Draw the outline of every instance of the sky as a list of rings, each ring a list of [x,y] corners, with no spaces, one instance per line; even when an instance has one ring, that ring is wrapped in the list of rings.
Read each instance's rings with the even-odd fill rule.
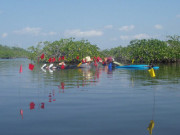
[[[138,39],[150,39],[155,38],[161,40],[167,40],[167,35],[180,35],[180,0],[0,0],[0,44],[10,46],[17,46],[26,49],[31,46],[36,46],[38,42],[59,40],[62,38],[68,38],[73,37],[77,40],[86,39],[92,44],[97,45],[101,49],[108,49],[119,46],[127,46],[131,40]]]

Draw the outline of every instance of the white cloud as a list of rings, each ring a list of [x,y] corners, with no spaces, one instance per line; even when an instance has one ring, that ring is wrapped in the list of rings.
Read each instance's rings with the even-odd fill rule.
[[[120,38],[122,40],[129,40],[131,38],[129,36],[125,35],[121,35]]]
[[[107,25],[103,28],[108,29],[112,29],[113,27],[113,25]]]
[[[8,36],[8,33],[3,33],[2,36],[2,38],[4,38]]]
[[[122,40],[126,40],[139,39],[148,39],[152,37],[147,34],[141,33],[143,34],[129,35],[121,35],[120,38]]]
[[[67,36],[82,37],[89,37],[98,36],[102,36],[103,34],[103,32],[101,31],[94,30],[86,31],[82,31],[79,29],[75,29],[77,30],[69,30],[65,31],[64,35]]]
[[[163,26],[159,24],[157,24],[154,26],[155,28],[161,30],[159,29],[163,29]]]
[[[36,27],[38,28],[25,27],[27,28],[22,28],[24,29],[14,31],[14,33],[24,35],[25,34],[29,34],[36,35],[36,36],[40,34],[41,30],[41,28]]]
[[[143,34],[138,34],[133,36],[133,38],[138,39],[146,39],[151,37],[147,34],[141,33]]]
[[[123,26],[120,28],[118,29],[121,31],[130,31],[134,29],[136,27],[133,25],[129,25],[131,26]]]
[[[25,35],[28,34],[38,36],[42,36],[40,35],[45,36],[51,35],[50,36],[58,34],[55,32],[50,31],[52,32],[42,32],[42,29],[38,27],[25,27],[27,28],[22,28],[24,29],[14,31],[15,34]]]
[[[175,16],[178,18],[180,18],[180,14],[179,14]]]

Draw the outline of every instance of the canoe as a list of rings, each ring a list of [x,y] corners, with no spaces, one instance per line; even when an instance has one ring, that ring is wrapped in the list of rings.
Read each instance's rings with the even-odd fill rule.
[[[78,67],[81,68],[90,68],[92,66],[87,63],[83,63]]]
[[[123,66],[116,66],[116,68],[120,68],[131,69],[149,69],[149,65],[125,65]],[[154,66],[153,69],[159,69],[159,67],[158,66]]]

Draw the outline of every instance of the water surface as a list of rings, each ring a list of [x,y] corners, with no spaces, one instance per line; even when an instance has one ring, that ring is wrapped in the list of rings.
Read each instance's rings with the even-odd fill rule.
[[[155,125],[152,131],[152,134],[159,134],[167,135],[171,134],[175,135],[179,135],[180,115],[180,65],[176,64],[164,65],[160,65],[160,70],[155,70],[156,76],[155,78],[151,78],[147,70],[134,70],[118,69],[111,71],[109,71],[104,67],[89,69],[74,69],[55,71],[42,71],[39,67],[43,64],[35,64],[35,68],[32,72],[28,69],[28,65],[31,61],[24,59],[18,59],[6,60],[0,59],[0,113],[1,117],[0,124],[0,133],[3,135],[50,135],[121,135],[149,135],[147,128],[151,120],[155,121]],[[19,74],[19,70],[21,63],[23,68],[23,72]]]

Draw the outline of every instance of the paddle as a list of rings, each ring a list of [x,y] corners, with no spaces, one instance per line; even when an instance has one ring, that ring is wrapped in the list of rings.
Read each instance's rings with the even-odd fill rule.
[[[124,65],[118,62],[114,61],[114,63],[120,66],[122,66]]]
[[[132,60],[132,64],[133,64],[135,60],[133,58]]]
[[[80,67],[82,63],[82,62],[78,64],[77,67]]]

